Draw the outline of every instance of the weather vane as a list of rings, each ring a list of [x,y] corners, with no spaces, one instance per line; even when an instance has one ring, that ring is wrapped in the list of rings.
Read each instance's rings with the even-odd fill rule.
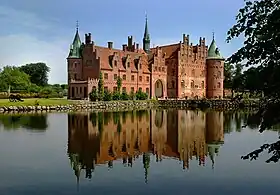
[[[213,41],[215,38],[215,32],[213,30],[212,34],[213,36]]]
[[[79,23],[77,19],[76,24],[76,28],[78,31],[79,25]]]

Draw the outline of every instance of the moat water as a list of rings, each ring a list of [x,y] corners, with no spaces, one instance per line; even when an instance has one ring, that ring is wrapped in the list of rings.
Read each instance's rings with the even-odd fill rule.
[[[0,115],[0,195],[36,195],[57,194],[61,195],[82,194],[122,195],[141,194],[181,195],[190,194],[279,194],[280,167],[278,163],[268,163],[264,162],[271,156],[265,152],[255,161],[242,160],[240,157],[258,148],[263,144],[278,141],[278,129],[259,133],[255,126],[241,128],[250,114],[243,112],[208,112],[177,110],[150,110],[143,111],[104,113],[53,113],[42,115],[22,115],[18,114],[10,115]]]

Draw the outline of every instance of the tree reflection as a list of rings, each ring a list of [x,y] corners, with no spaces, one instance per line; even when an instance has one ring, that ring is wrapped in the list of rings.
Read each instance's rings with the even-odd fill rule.
[[[5,130],[17,130],[21,128],[23,128],[32,131],[44,131],[48,128],[47,117],[45,114],[41,114],[37,113],[39,114],[4,114],[0,115],[0,122],[4,127]]]

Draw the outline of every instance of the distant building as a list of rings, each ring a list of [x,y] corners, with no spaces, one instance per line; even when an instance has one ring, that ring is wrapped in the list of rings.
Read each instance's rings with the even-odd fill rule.
[[[211,44],[209,48],[205,44],[205,38],[200,38],[199,44],[193,45],[189,40],[189,35],[183,35],[183,40],[178,43],[170,45],[158,46],[154,48],[150,48],[150,36],[148,30],[148,23],[146,18],[145,28],[143,40],[143,49],[133,41],[133,37],[129,35],[127,44],[123,45],[122,49],[114,49],[113,42],[109,42],[107,47],[97,46],[92,40],[91,33],[85,34],[85,43],[82,43],[77,29],[67,60],[68,64],[68,99],[82,99],[87,98],[92,89],[97,87],[100,71],[103,75],[104,83],[104,89],[112,92],[117,90],[117,77],[122,78],[122,90],[128,93],[140,90],[147,93],[149,97],[166,98],[204,97],[211,98],[223,98],[223,79],[224,59],[221,55],[215,41],[214,36]]]

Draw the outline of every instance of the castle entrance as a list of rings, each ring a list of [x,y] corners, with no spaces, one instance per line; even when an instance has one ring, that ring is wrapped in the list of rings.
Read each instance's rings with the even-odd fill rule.
[[[163,96],[163,84],[161,80],[157,80],[155,84],[155,96],[158,98],[162,98]]]

